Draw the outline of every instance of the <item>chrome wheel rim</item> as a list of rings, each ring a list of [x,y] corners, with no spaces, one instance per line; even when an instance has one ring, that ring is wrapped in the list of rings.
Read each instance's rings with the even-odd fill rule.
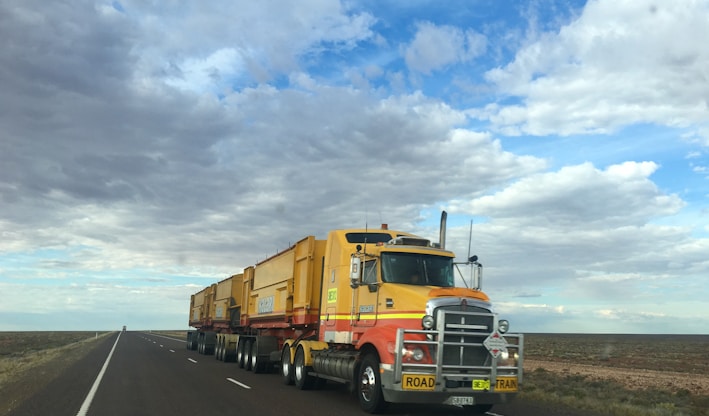
[[[376,380],[374,371],[371,366],[367,366],[362,373],[361,380],[360,388],[361,394],[364,400],[368,402],[372,400],[372,396],[373,392],[376,387]]]

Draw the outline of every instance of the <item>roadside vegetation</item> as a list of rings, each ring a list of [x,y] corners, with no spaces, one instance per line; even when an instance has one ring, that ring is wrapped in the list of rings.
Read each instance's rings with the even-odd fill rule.
[[[45,331],[47,332],[0,332],[0,415],[7,414],[19,403],[33,394],[61,372],[65,368],[92,349],[96,342],[110,333],[106,332]]]
[[[526,367],[521,397],[529,400],[561,404],[610,416],[709,416],[709,396],[706,385],[709,372],[709,336],[625,335],[528,334],[525,338],[525,360],[535,363],[533,368]],[[615,370],[621,372],[621,377],[608,377]],[[580,364],[587,370],[581,373],[576,370]]]

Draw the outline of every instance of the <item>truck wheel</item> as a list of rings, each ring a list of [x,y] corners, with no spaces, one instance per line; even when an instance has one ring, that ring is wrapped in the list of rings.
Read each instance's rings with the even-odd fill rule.
[[[291,356],[291,351],[290,346],[286,344],[283,348],[281,359],[281,371],[283,383],[286,385],[290,385],[294,384],[293,371],[293,366],[290,360]]]
[[[316,378],[308,374],[310,368],[305,366],[305,355],[304,351],[302,347],[297,349],[294,361],[294,367],[293,372],[294,378],[294,382],[297,388],[301,390],[307,390],[312,388]]]
[[[358,395],[361,408],[368,413],[378,413],[385,409],[387,404],[383,397],[381,382],[381,378],[379,370],[379,359],[373,354],[368,354],[363,358],[358,374]]]
[[[257,344],[255,340],[251,345],[250,360],[251,358],[251,368],[253,372],[257,374],[259,373],[263,373],[266,367],[263,358],[259,357]]]
[[[221,361],[221,339],[217,337],[217,341],[215,347],[215,351],[214,355],[216,360]]]
[[[230,342],[226,340],[223,346],[223,361],[226,362],[234,362],[237,354],[236,348],[229,348]]]
[[[246,341],[244,338],[243,340],[239,340],[237,348],[237,361],[239,368],[244,368],[246,363],[245,364],[246,348]]]
[[[482,415],[488,412],[493,408],[493,404],[477,404],[479,405],[475,405],[463,406],[463,407],[466,412],[467,413],[473,415]]]
[[[244,361],[245,359],[244,367],[247,371],[251,371],[252,369],[252,360],[251,356],[252,352],[252,347],[254,344],[254,340],[250,339],[248,341],[247,339],[247,344],[245,347],[245,354]]]

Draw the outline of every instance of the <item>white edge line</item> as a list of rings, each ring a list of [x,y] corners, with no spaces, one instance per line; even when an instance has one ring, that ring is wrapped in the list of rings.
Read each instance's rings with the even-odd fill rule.
[[[235,380],[231,378],[227,378],[227,380],[242,387],[246,389],[251,389],[251,387],[247,385]]]
[[[90,406],[96,392],[99,386],[103,376],[107,368],[121,335],[120,331],[116,340],[110,352],[90,390],[76,416],[85,416]]]

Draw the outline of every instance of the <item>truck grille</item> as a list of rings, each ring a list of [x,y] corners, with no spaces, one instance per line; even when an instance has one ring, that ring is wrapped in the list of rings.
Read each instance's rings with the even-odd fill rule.
[[[401,382],[403,373],[424,373],[436,375],[436,380],[440,380],[443,389],[457,388],[469,390],[473,379],[488,379],[494,381],[498,376],[516,376],[521,383],[522,377],[522,364],[523,335],[506,333],[504,337],[508,354],[504,357],[494,358],[484,344],[485,340],[496,330],[496,315],[483,308],[475,307],[471,305],[445,305],[434,309],[436,325],[434,330],[417,330],[400,328],[397,333],[394,381]],[[407,352],[416,348],[423,348],[427,350],[426,359],[416,362],[407,357]]]
[[[435,316],[439,317],[436,327],[443,329],[438,331],[438,336],[443,336],[443,351],[437,356],[444,367],[448,367],[452,370],[459,366],[469,367],[474,366],[489,366],[491,361],[491,355],[482,344],[485,339],[494,329],[494,316],[480,308],[477,312],[453,310],[449,307],[445,307],[446,314],[437,312]]]

